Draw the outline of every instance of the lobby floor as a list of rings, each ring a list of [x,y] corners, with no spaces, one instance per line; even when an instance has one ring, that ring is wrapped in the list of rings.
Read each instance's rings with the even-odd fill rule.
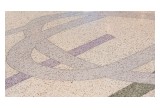
[[[7,97],[83,97],[154,97],[155,93],[155,20],[155,16],[154,12],[144,12],[140,11],[134,12],[120,11],[84,12],[60,12],[56,11],[50,12],[41,11],[37,12],[28,11],[16,11],[18,12],[10,11],[5,12],[5,27],[6,25],[5,48],[6,60],[5,65],[6,69],[5,78],[5,93]]]

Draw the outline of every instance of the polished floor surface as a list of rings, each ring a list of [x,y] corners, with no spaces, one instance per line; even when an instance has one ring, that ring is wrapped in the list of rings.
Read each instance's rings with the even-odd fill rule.
[[[5,82],[6,96],[11,97],[61,97],[65,96],[82,97],[154,97],[155,93],[155,71],[154,67],[155,57],[155,23],[154,12],[143,12],[139,11],[135,12],[119,11],[85,12],[60,12],[56,11],[50,12],[31,12],[19,12],[9,11],[5,13],[6,38],[5,36],[6,69]]]

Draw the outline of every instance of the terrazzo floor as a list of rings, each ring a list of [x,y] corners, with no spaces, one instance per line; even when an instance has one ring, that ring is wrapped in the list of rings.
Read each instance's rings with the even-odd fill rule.
[[[60,12],[56,11],[50,12],[41,11],[37,12],[31,11],[6,11],[5,16],[6,35],[5,38],[6,67],[5,84],[5,93],[7,97],[154,97],[155,93],[155,36],[155,23],[154,12],[140,11],[135,12],[119,11],[101,11],[90,12],[86,11],[80,12]]]

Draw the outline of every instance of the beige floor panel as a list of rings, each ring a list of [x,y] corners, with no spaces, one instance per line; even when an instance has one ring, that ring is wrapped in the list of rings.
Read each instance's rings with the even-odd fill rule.
[[[5,44],[6,65],[5,76],[5,93],[7,97],[86,97],[141,97],[155,97],[155,58],[154,60],[155,29],[154,12],[102,12],[67,12],[49,11],[51,12],[43,11],[35,12],[23,11],[11,12],[7,11],[5,14],[5,27],[6,31]],[[28,58],[23,58],[24,53]],[[49,17],[39,18],[43,16],[51,16]],[[44,46],[44,42],[48,43]],[[43,20],[46,21],[43,25]]]
[[[40,63],[49,59],[49,58],[41,53],[35,49],[33,49],[31,56],[35,62]]]
[[[108,79],[102,79],[83,81],[76,81],[72,82],[68,81],[65,82],[48,80],[43,80],[35,78],[31,78],[17,85],[12,88],[9,88],[6,93],[6,96],[44,96],[105,96],[105,97],[110,95],[120,89],[132,83],[127,82],[119,81]],[[115,86],[110,86],[112,85],[117,85]],[[18,92],[18,93],[15,92],[19,91]]]
[[[103,21],[99,22],[98,21],[99,25],[96,26],[101,29],[103,28],[104,32],[106,30],[107,33],[112,35],[116,37],[116,39],[110,41],[94,48],[93,49],[78,56],[80,58],[82,58],[93,63],[101,65],[109,64],[119,60],[129,55],[131,55],[141,50],[142,50],[151,45],[154,43],[154,38],[149,36],[154,36],[154,22],[150,20],[144,20],[144,21],[131,18],[123,18],[110,17],[106,18],[101,20]]]

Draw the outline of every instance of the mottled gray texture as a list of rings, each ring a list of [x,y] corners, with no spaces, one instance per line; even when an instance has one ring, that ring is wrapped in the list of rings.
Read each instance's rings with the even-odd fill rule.
[[[81,54],[89,50],[90,49],[94,48],[94,47],[106,42],[112,39],[113,37],[114,39],[114,37],[106,35],[102,36],[94,40],[80,46],[69,51],[67,52],[74,56],[80,55]],[[7,89],[21,82],[30,78],[31,76],[20,72],[19,73],[10,77],[5,80],[5,88]],[[49,59],[47,60],[42,62],[41,65],[46,66],[51,68],[60,64],[61,63],[53,59]]]
[[[25,47],[26,42],[19,42],[20,46],[20,47],[16,45],[10,50],[7,60],[8,64],[12,67],[17,69],[17,70],[28,74],[36,77],[58,80],[82,80],[95,79],[105,77],[111,78],[113,79],[124,80],[128,81],[128,79],[134,79],[139,78],[138,73],[137,75],[133,74],[129,74],[125,71],[133,70],[132,69],[142,65],[150,61],[154,60],[154,45],[142,51],[130,56],[112,64],[104,66],[97,68],[92,69],[72,70],[62,70],[54,68],[54,69],[47,67],[42,66],[38,64],[33,61],[30,55],[32,51],[31,46],[29,49],[29,46]],[[146,80],[148,77],[148,75],[147,74],[143,74],[145,79],[144,81],[146,82]],[[23,50],[24,54],[21,54]],[[12,55],[17,56],[13,58],[14,57]],[[23,59],[23,63],[22,61]]]
[[[38,21],[42,22],[43,20],[43,23],[52,21],[53,20],[64,18],[74,16],[83,16],[88,15],[94,13],[96,12],[65,12],[65,13],[56,14],[52,15],[44,16],[37,18],[31,22],[30,23],[30,24],[24,26],[9,30],[7,30],[5,35],[7,36],[8,35],[16,33],[24,30],[28,28],[28,26],[33,26],[32,23],[34,24],[35,23]],[[103,13],[106,13],[106,16],[110,16],[123,17],[133,18],[140,19],[146,19],[155,20],[155,16],[151,13],[147,13],[143,14],[143,17],[141,12],[138,13],[137,11],[135,12],[131,11],[133,12],[129,11],[114,11],[116,12],[111,11],[107,11],[107,12],[108,13],[104,12]],[[102,13],[103,12],[98,11],[98,12],[95,13]]]
[[[138,80],[138,76],[134,74],[130,73],[130,74],[125,73],[125,72],[142,65],[154,59],[154,46],[152,46],[141,52],[139,52],[131,56],[121,60],[115,63],[101,67],[92,69],[72,70],[66,70],[54,69],[47,67],[42,66],[34,62],[30,56],[32,51],[36,46],[37,44],[45,42],[45,38],[49,37],[63,31],[70,29],[74,27],[79,26],[85,23],[91,22],[95,20],[100,19],[106,16],[107,14],[103,12],[99,13],[94,13],[88,14],[88,15],[82,18],[74,20],[69,22],[44,31],[41,30],[43,26],[47,21],[45,18],[42,23],[41,21],[40,23],[41,19],[36,19],[27,24],[27,28],[24,32],[26,38],[22,40],[11,49],[10,50],[7,57],[7,61],[10,66],[17,70],[36,77],[58,80],[85,80],[99,78],[106,77],[121,80],[130,80],[133,78]],[[143,74],[145,79],[148,78],[148,74]],[[61,60],[61,55],[58,59],[58,57],[56,58],[60,61],[65,61],[63,60],[65,59]],[[66,56],[69,57],[73,57],[71,56]],[[143,81],[146,82],[146,80]],[[12,57],[15,56],[17,57]]]
[[[132,55],[112,64],[97,68],[97,66],[88,62],[86,62],[80,59],[73,57],[76,55],[69,55],[62,50],[61,49],[57,55],[63,53],[64,57],[60,57],[56,56],[55,58],[54,52],[57,53],[59,48],[54,48],[54,51],[50,51],[52,50],[54,45],[53,44],[49,45],[51,46],[50,50],[46,50],[48,48],[49,44],[45,45],[45,43],[49,41],[45,39],[60,32],[88,23],[108,16],[116,15],[116,13],[95,12],[91,12],[89,13],[85,13],[84,17],[79,19],[74,20],[64,24],[59,25],[55,27],[42,31],[44,24],[53,20],[59,19],[72,16],[78,15],[84,15],[84,14],[80,13],[66,13],[49,16],[44,16],[33,20],[23,27],[16,30],[11,30],[6,32],[6,35],[12,34],[18,31],[23,31],[26,38],[22,40],[11,49],[10,50],[7,56],[7,63],[13,68],[17,70],[25,73],[32,76],[38,77],[43,79],[66,80],[85,80],[101,78],[106,77],[118,80],[138,82],[155,84],[154,83],[154,74],[146,73],[141,73],[131,72],[129,71],[148,62],[152,60],[154,60],[154,46],[149,47],[146,49],[133,55]],[[45,64],[43,61],[42,65],[36,63],[32,60],[31,56],[30,56],[32,51],[35,47],[36,48],[41,51],[42,53],[46,52],[45,54],[59,61],[59,62],[55,61],[52,60],[52,62],[56,62],[57,64],[60,62],[66,64],[72,67],[77,68],[77,70],[64,70],[48,68],[53,66],[54,65],[49,59],[47,64]],[[46,46],[42,51],[41,50],[43,46]],[[43,65],[48,65],[49,66],[49,67],[42,66]],[[65,61],[65,58],[69,59],[67,60],[69,61]],[[41,45],[42,43],[43,45],[42,47]],[[97,45],[96,42],[95,45]],[[49,53],[52,52],[51,54]]]

